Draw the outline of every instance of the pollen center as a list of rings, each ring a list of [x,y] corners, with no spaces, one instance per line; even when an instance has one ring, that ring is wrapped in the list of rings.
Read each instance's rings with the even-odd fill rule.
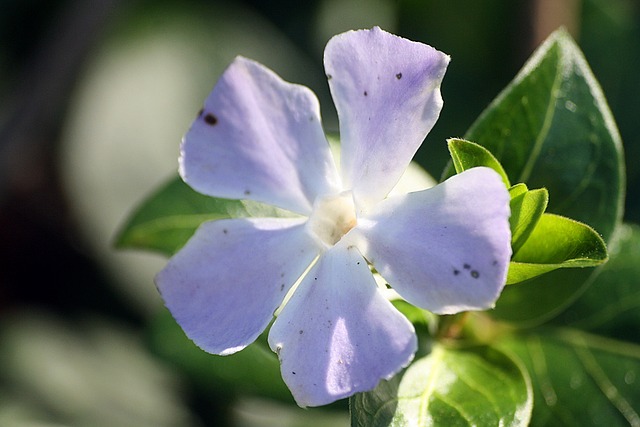
[[[348,191],[335,195],[320,197],[314,202],[314,207],[307,224],[308,229],[315,238],[328,248],[334,245],[348,232],[355,227],[357,221],[352,194],[349,190]]]

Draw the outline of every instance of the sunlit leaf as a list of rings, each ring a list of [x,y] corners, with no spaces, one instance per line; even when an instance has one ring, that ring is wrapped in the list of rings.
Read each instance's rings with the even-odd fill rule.
[[[519,251],[515,254],[510,265],[507,281],[510,284],[517,283],[560,268],[591,267],[604,263],[608,258],[606,246],[601,237],[592,229],[586,225],[561,216],[550,214],[543,214],[534,230]]]
[[[511,195],[510,208],[511,210],[510,223],[512,235],[512,249],[514,254],[517,254],[519,250],[529,237],[537,225],[545,210],[548,202],[548,193],[546,189],[528,190],[525,184],[517,184],[509,190]]]
[[[352,426],[398,426],[473,426],[477,425],[524,426],[528,425],[532,404],[532,393],[528,377],[518,364],[503,352],[487,347],[477,347],[457,350],[436,346],[429,355],[416,361],[402,374],[388,381],[384,381],[373,391],[356,395],[351,400]]]
[[[465,170],[475,167],[482,166],[488,167],[496,171],[501,177],[507,188],[511,186],[509,179],[499,161],[484,147],[472,142],[456,138],[448,139],[448,146],[454,168],[456,173],[460,173]],[[443,179],[453,175],[453,171],[449,168],[449,172],[444,174]]]

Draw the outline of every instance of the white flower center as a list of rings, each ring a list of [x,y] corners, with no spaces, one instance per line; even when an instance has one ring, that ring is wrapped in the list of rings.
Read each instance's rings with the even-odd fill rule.
[[[356,226],[357,221],[353,197],[351,191],[346,191],[339,194],[321,197],[314,202],[313,210],[307,223],[307,228],[314,237],[324,246],[328,248],[334,245],[347,233]]]

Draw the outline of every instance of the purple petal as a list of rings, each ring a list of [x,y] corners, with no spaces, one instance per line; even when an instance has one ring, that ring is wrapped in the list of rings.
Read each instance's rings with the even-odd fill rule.
[[[491,169],[481,167],[467,170],[430,189],[384,200],[345,237],[362,249],[364,255],[396,291],[410,303],[440,314],[449,314],[492,307],[504,286],[511,254],[509,216],[509,195],[499,175]]]
[[[188,242],[156,277],[156,283],[167,307],[190,339],[207,352],[224,355],[236,352],[253,342],[272,320],[274,311],[282,302],[288,291],[317,255],[317,248],[304,229],[304,219],[231,219],[204,223]]]
[[[225,71],[205,102],[204,108],[185,137],[181,149],[180,169],[183,179],[197,191],[211,196],[236,199],[249,199],[267,203],[300,213],[309,214],[316,195],[336,192],[339,186],[336,168],[321,126],[318,101],[314,94],[306,87],[285,82],[269,69],[246,58],[238,57]]]
[[[361,391],[373,389],[381,379],[390,377],[410,362],[417,347],[416,338],[412,324],[390,304],[380,293],[366,262],[355,247],[339,243],[322,255],[317,263],[305,277],[269,331],[269,345],[279,355],[283,377],[299,406],[317,406],[326,404]]]
[[[334,37],[327,44],[324,61],[331,91],[339,115],[342,150],[342,172],[345,188],[352,189],[359,203],[365,207],[384,198],[400,177],[423,140],[438,118],[442,105],[440,86],[450,57],[427,45],[399,38],[376,27],[370,30],[351,31]]]

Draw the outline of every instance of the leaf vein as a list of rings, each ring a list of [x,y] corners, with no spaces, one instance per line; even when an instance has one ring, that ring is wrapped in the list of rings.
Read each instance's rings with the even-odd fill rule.
[[[634,409],[629,402],[610,379],[595,358],[593,354],[587,347],[585,343],[581,345],[576,345],[574,348],[579,359],[585,369],[611,404],[619,411],[632,427],[640,427],[640,415]]]
[[[545,141],[550,131],[553,120],[555,108],[557,104],[557,95],[559,92],[559,88],[562,81],[563,67],[561,66],[556,69],[556,74],[551,88],[549,100],[542,125],[540,131],[537,136],[530,155],[523,169],[517,182],[526,182],[531,174],[534,166],[539,156]]]

